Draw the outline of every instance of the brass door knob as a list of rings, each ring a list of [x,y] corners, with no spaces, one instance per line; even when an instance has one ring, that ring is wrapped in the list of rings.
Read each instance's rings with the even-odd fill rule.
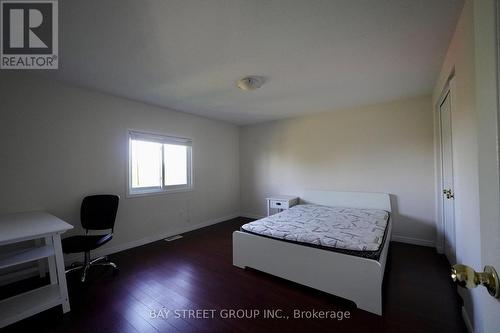
[[[479,285],[484,285],[492,297],[499,298],[500,294],[500,284],[499,280],[498,275],[495,270],[492,266],[484,266],[484,272],[476,272],[470,267],[465,265],[458,264],[451,266],[451,277],[454,282],[458,285],[465,288],[469,289],[473,289]]]

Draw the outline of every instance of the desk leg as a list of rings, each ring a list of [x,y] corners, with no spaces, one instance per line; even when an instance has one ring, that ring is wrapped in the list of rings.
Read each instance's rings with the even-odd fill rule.
[[[50,282],[52,284],[56,284],[58,280],[57,277],[56,265],[55,260],[55,256],[52,256],[47,258],[48,260],[48,266],[49,270]],[[53,245],[52,237],[45,237],[45,244],[48,245]]]
[[[62,300],[63,313],[66,313],[70,311],[70,307],[67,289],[64,261],[62,252],[61,239],[59,234],[55,234],[52,236],[52,240],[54,248],[55,256],[56,268],[60,293]]]

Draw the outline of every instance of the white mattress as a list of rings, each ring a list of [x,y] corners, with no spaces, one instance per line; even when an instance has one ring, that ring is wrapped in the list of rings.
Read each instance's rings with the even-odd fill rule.
[[[385,230],[388,223],[389,215],[388,211],[373,209],[363,209],[325,206],[309,204],[295,206],[277,214],[246,224],[241,227],[244,231],[265,236],[284,240],[309,244],[322,247],[358,251],[377,251],[383,245]]]

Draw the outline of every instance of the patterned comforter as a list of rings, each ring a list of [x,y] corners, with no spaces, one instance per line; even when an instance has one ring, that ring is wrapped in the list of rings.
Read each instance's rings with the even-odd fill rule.
[[[378,251],[383,243],[385,231],[388,223],[389,213],[383,210],[334,207],[309,204],[295,206],[280,213],[243,225],[241,229],[248,232],[274,238],[317,246],[331,248],[356,251]]]

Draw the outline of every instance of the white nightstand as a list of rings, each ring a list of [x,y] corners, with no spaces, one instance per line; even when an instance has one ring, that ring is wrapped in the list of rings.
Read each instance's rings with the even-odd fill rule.
[[[293,206],[297,204],[298,204],[299,198],[295,196],[279,195],[275,196],[274,196],[266,198],[267,208],[267,216],[271,216],[272,209],[276,209],[280,212]]]

